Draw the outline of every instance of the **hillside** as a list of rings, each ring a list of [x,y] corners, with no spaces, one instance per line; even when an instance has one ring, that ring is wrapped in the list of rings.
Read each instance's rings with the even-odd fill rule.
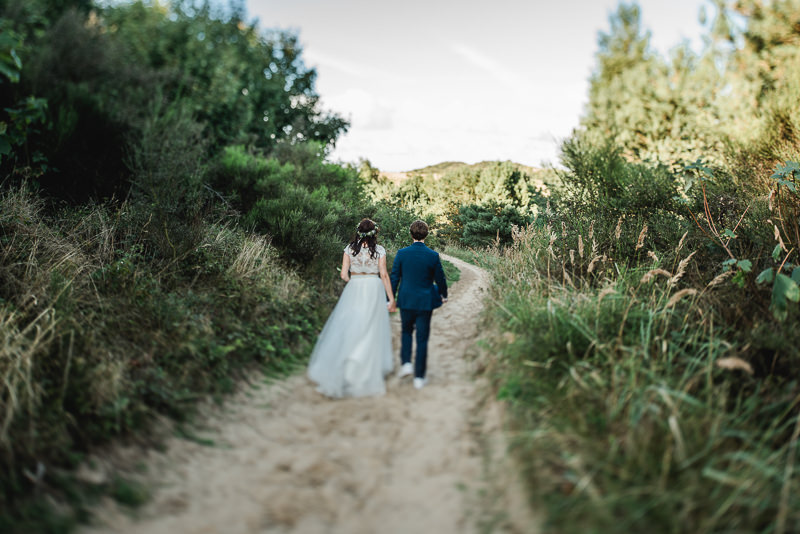
[[[463,171],[478,172],[500,162],[498,159],[493,161],[483,161],[472,164],[455,161],[446,161],[416,169],[402,172],[380,172],[380,176],[397,185],[413,176],[429,177],[437,180],[448,174]],[[547,191],[561,183],[553,169],[542,169],[511,162],[514,168],[526,174],[533,176],[535,180],[542,184]]]

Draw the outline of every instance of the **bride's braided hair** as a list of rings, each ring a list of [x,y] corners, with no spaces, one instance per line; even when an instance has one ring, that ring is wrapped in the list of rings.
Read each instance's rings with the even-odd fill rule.
[[[357,225],[356,234],[349,246],[355,255],[359,254],[364,243],[368,247],[370,256],[374,260],[377,256],[377,236],[379,229],[375,222],[369,219],[365,218]]]

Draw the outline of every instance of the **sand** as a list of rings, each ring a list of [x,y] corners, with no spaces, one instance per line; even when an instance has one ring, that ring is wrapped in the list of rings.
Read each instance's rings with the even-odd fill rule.
[[[206,407],[194,433],[214,442],[211,446],[176,437],[168,439],[164,452],[146,449],[121,455],[148,467],[139,477],[152,494],[149,502],[133,511],[107,498],[93,511],[94,521],[82,533],[305,533],[419,533],[538,532],[505,451],[502,427],[502,411],[481,381],[473,378],[477,357],[478,320],[488,279],[485,272],[460,260],[447,257],[461,269],[461,280],[450,289],[450,301],[434,313],[429,351],[428,386],[417,391],[410,380],[390,376],[385,397],[332,400],[319,395],[303,373],[256,388],[245,386],[221,407]],[[394,353],[399,354],[399,313],[392,317]]]

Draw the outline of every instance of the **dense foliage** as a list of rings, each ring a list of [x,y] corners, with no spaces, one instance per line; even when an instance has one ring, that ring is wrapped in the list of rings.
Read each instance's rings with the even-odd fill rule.
[[[440,236],[468,247],[483,247],[493,242],[510,243],[512,226],[524,226],[535,221],[538,213],[545,206],[552,187],[558,181],[550,170],[536,170],[509,162],[483,162],[471,165],[455,162],[449,162],[409,172],[407,177],[398,183],[391,182],[367,161],[362,161],[359,171],[372,198],[381,203],[423,213],[441,227]]]
[[[500,396],[511,406],[514,445],[535,501],[545,505],[548,527],[560,532],[794,532],[800,530],[800,476],[798,472],[800,337],[798,329],[800,291],[799,228],[800,123],[798,63],[800,56],[800,1],[724,1],[705,6],[714,10],[704,50],[699,55],[680,45],[667,60],[652,50],[636,4],[622,4],[612,17],[610,31],[600,34],[597,61],[583,124],[561,147],[561,183],[535,224],[513,231],[511,246],[496,250],[489,264],[496,276],[487,321],[492,325],[493,376]]]
[[[282,31],[266,32],[245,20],[243,10],[200,1],[95,3],[90,0],[0,1],[0,220],[0,531],[60,531],[85,517],[89,497],[105,490],[125,501],[141,501],[141,491],[117,479],[86,481],[71,474],[88,452],[109,439],[135,431],[146,437],[149,424],[163,414],[182,420],[201,396],[226,392],[252,367],[281,374],[302,363],[339,289],[337,265],[360,217],[373,217],[380,223],[382,239],[391,250],[407,239],[407,227],[416,216],[403,208],[368,202],[357,169],[326,162],[326,155],[348,123],[319,107],[314,70],[305,67],[296,35]],[[51,502],[73,506],[52,508]]]

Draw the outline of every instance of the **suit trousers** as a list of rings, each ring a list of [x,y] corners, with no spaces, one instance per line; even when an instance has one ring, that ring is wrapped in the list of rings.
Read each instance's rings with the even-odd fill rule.
[[[424,378],[426,373],[428,341],[430,332],[430,323],[432,314],[432,310],[424,310],[400,309],[402,330],[401,343],[401,361],[403,364],[411,362],[412,343],[412,334],[416,328],[416,356],[414,364],[414,375],[418,378]]]

